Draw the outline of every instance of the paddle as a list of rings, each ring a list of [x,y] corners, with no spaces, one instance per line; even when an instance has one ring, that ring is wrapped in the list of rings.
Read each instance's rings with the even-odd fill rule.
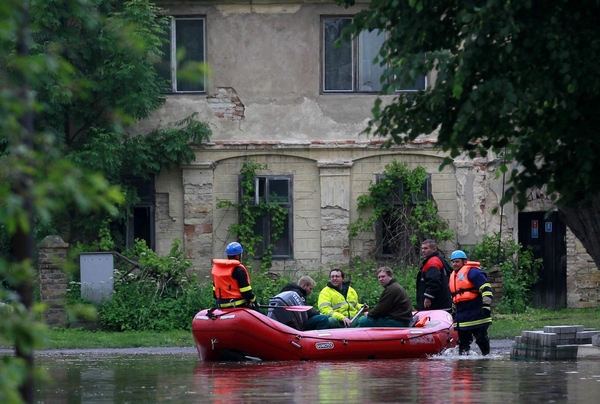
[[[312,307],[314,306],[278,306],[262,305],[257,306],[262,309],[272,309],[270,308],[277,309],[283,309],[288,311],[297,312],[302,312],[307,311],[314,308]]]
[[[354,322],[365,309],[368,306],[364,305],[361,308],[351,320],[351,324],[355,323]]]

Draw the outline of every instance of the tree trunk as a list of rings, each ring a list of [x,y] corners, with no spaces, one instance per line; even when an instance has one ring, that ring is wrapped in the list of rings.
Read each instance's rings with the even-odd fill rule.
[[[13,186],[14,192],[23,199],[23,208],[27,216],[27,229],[21,222],[12,238],[12,244],[14,255],[14,260],[18,268],[24,272],[23,265],[30,265],[34,255],[34,238],[33,234],[34,218],[34,209],[33,194],[31,189],[33,180],[30,175],[24,172],[17,172]],[[34,146],[34,118],[32,93],[27,76],[19,70],[21,84],[19,96],[21,103],[25,108],[23,114],[20,118],[21,132],[19,138],[14,140],[13,150],[24,155],[25,159],[30,159],[30,152]],[[25,379],[19,389],[23,401],[27,403],[34,403],[34,354],[30,339],[17,334],[15,342],[15,356],[23,360],[26,365]],[[29,2],[24,0],[20,8],[21,20],[17,29],[16,52],[21,57],[29,57]],[[33,279],[24,276],[15,287],[21,302],[29,314],[33,305]],[[30,162],[31,167],[34,162]]]
[[[598,268],[600,268],[600,193],[594,196],[592,202],[581,202],[577,205],[573,207],[559,207],[559,217],[571,230],[580,241],[586,249],[588,254],[591,256]]]

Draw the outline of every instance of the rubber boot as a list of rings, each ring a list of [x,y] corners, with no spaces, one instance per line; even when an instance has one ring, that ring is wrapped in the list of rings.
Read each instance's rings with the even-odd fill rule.
[[[488,355],[490,352],[490,342],[489,337],[486,336],[484,339],[476,341],[476,342],[479,347],[483,356]]]
[[[468,355],[470,350],[470,346],[473,340],[472,337],[471,332],[467,331],[458,330],[458,341],[457,341],[459,349],[459,355]]]

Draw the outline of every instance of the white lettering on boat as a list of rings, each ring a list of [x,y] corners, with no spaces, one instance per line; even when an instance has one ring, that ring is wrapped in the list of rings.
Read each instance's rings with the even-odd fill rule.
[[[235,318],[235,315],[224,315],[219,317],[221,318],[219,319],[223,320]]]
[[[194,318],[196,319],[201,320],[208,320],[208,317],[203,315],[198,315]]]
[[[334,347],[334,343],[332,342],[319,342],[321,343],[316,343],[315,346],[317,350],[333,349]]]
[[[411,338],[410,341],[411,344],[431,344],[435,343],[435,340],[432,334],[426,334],[415,338]]]

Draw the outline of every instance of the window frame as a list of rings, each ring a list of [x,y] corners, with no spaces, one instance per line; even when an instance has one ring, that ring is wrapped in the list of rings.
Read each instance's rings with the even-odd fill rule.
[[[264,198],[266,203],[274,203],[287,209],[287,232],[285,228],[281,240],[287,240],[287,244],[284,248],[287,250],[288,254],[280,254],[274,249],[272,256],[272,260],[286,260],[293,259],[293,197],[293,175],[257,175],[254,177],[255,185],[255,193],[253,198],[251,198],[249,204],[254,207]],[[258,219],[255,225],[256,233],[263,236],[262,242],[257,249],[257,252],[253,259],[262,259],[264,251],[267,245],[271,243],[271,213],[267,214]],[[283,180],[287,181],[287,190],[288,200],[283,202],[279,201],[270,202],[269,198],[271,194],[269,191],[271,187],[270,183],[274,181],[281,181]],[[239,198],[240,202],[244,200],[242,185],[243,176],[239,175],[238,180]],[[261,186],[264,182],[264,189],[261,194]]]
[[[206,45],[207,41],[206,36],[207,31],[206,26],[206,16],[186,16],[184,17],[169,17],[170,23],[168,36],[169,44],[168,50],[169,52],[168,58],[169,74],[169,79],[163,76],[160,76],[164,79],[171,85],[165,89],[164,93],[169,94],[183,94],[206,93],[206,73],[203,74],[202,83],[202,89],[190,90],[178,90],[179,81],[177,75],[179,64],[177,60],[177,21],[202,21],[202,52],[203,60],[194,62],[206,63]],[[167,56],[166,53],[163,57],[163,62],[167,61]]]
[[[320,23],[321,32],[321,92],[325,94],[345,94],[352,93],[377,94],[381,90],[369,90],[360,89],[361,73],[360,67],[362,64],[360,59],[360,49],[359,45],[364,35],[372,34],[364,31],[359,34],[359,37],[352,39],[351,48],[352,69],[351,67],[352,76],[351,83],[352,89],[326,89],[327,76],[327,57],[326,52],[327,48],[326,43],[326,21],[335,19],[344,20],[352,20],[352,15],[325,15],[321,17],[321,25]],[[424,91],[428,85],[428,75],[423,75],[423,88],[414,88],[398,89],[394,91],[397,93]],[[378,83],[378,88],[383,85]],[[380,76],[376,78],[379,80]]]

